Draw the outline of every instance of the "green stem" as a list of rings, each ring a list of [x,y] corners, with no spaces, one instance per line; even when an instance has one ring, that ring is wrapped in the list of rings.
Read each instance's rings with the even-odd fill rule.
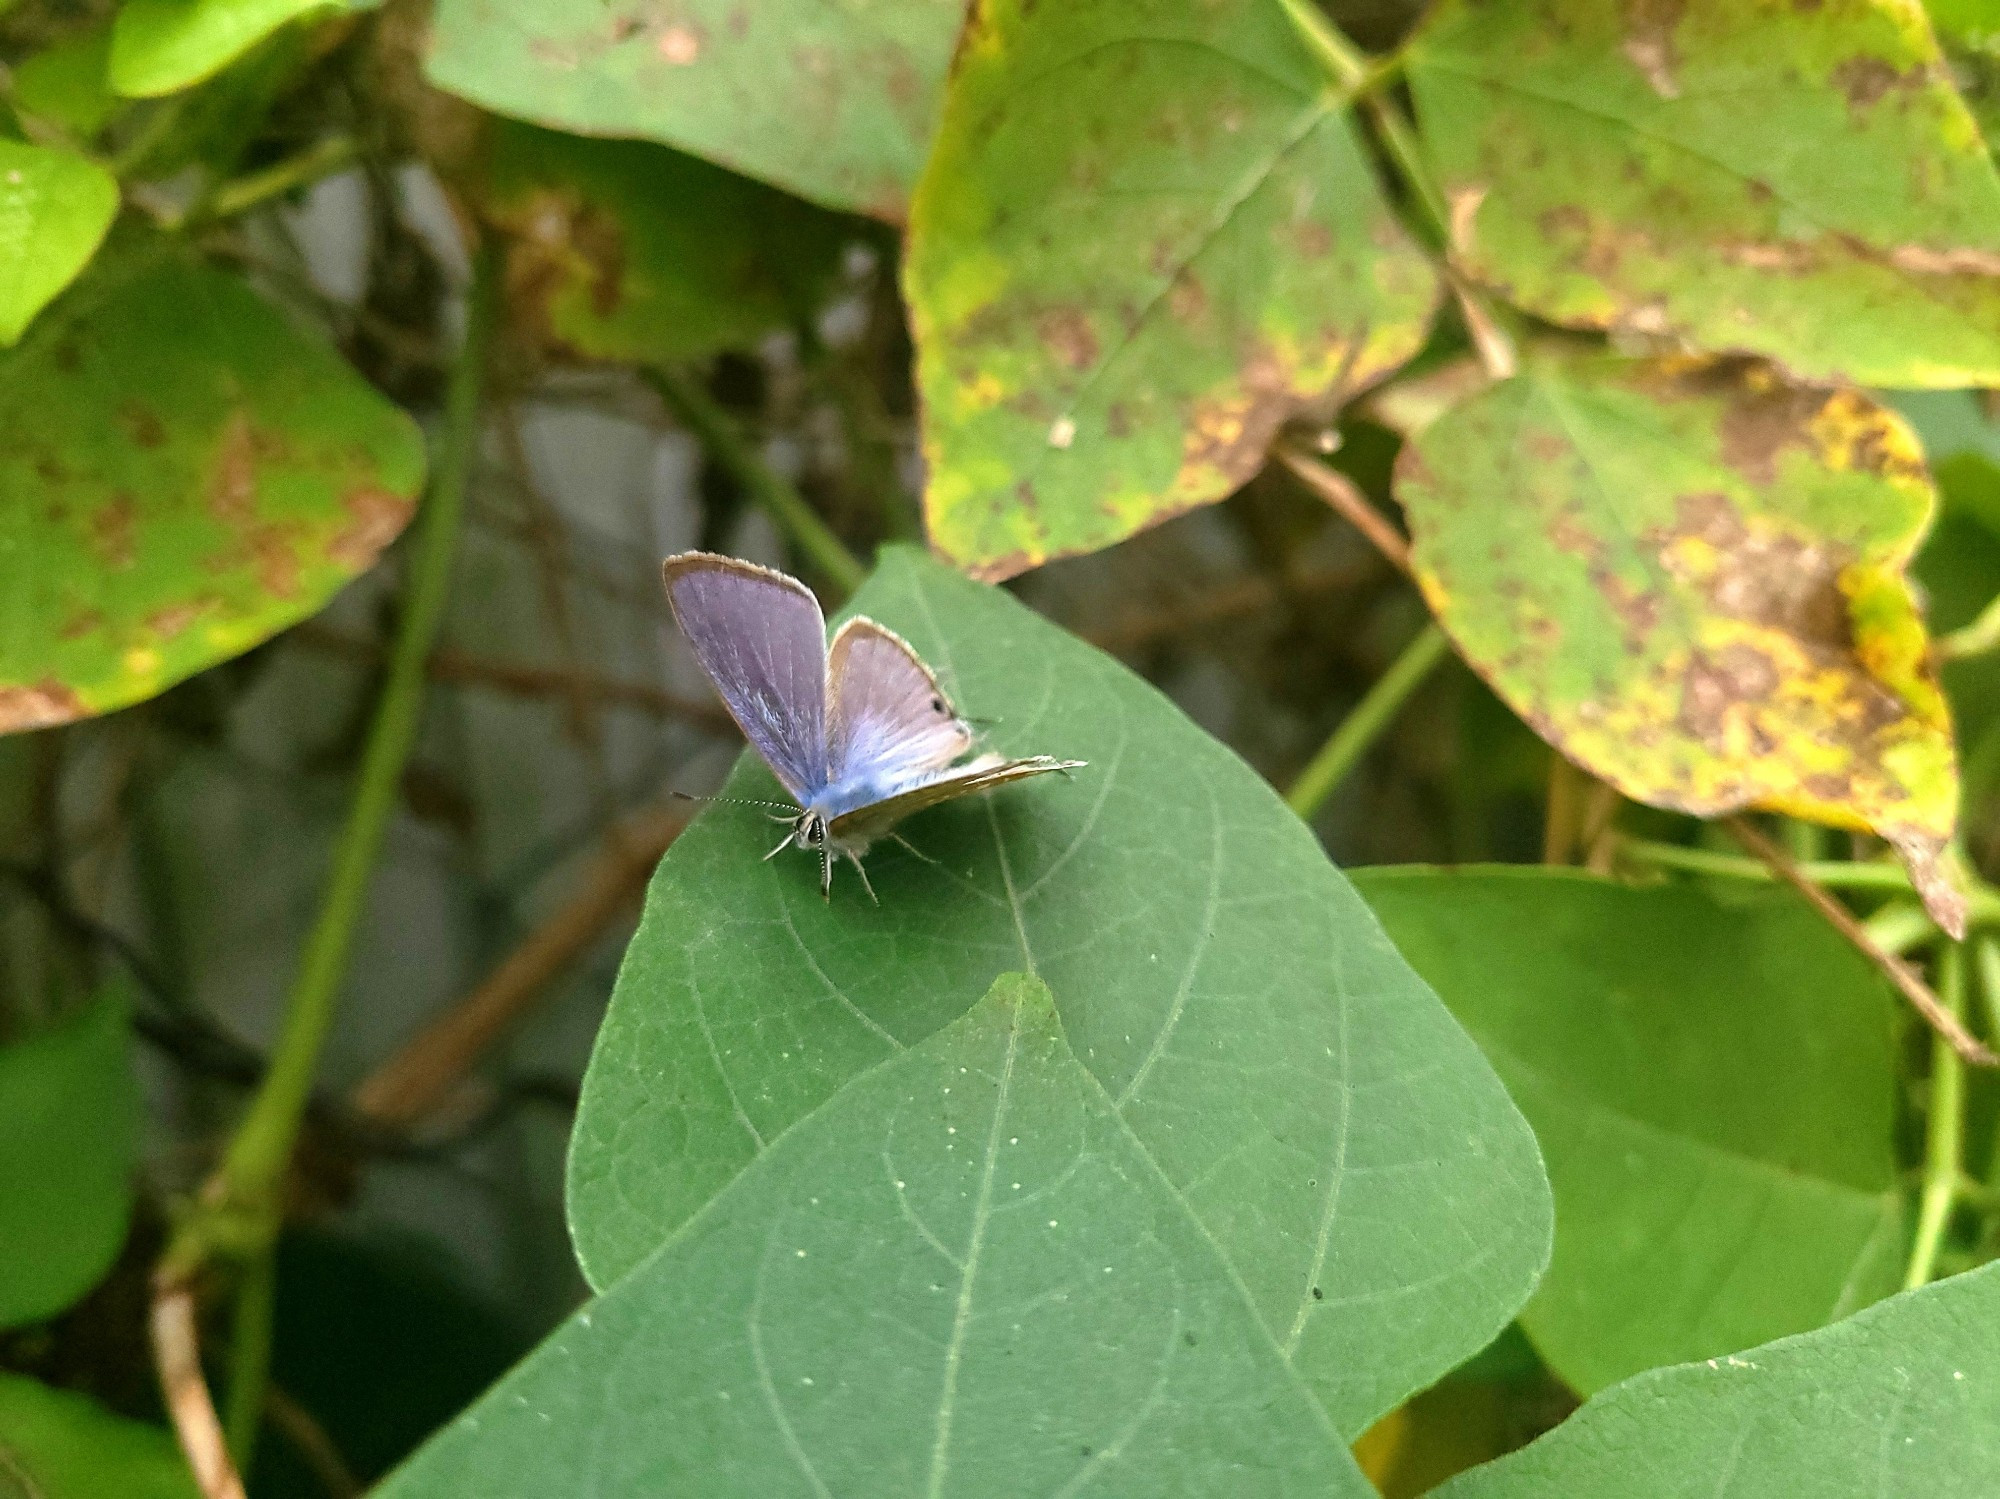
[[[219,185],[203,204],[190,212],[185,226],[192,226],[237,216],[260,204],[343,169],[359,157],[359,146],[351,137],[337,136],[324,139],[297,155]]]
[[[782,532],[843,595],[854,592],[867,572],[795,486],[763,462],[744,439],[734,420],[708,392],[700,380],[681,368],[653,367],[645,375],[674,414],[689,427],[708,451],[770,516]]]
[[[1379,737],[1414,691],[1449,654],[1449,641],[1440,627],[1432,620],[1415,636],[1337,728],[1294,783],[1285,800],[1300,817],[1309,819],[1323,804],[1373,742]]]
[[[1871,941],[1884,951],[1902,956],[1936,938],[1940,930],[1917,902],[1892,901],[1862,923]]]
[[[1942,659],[1954,659],[1986,653],[2000,646],[2000,597],[1995,597],[1970,624],[1936,639],[1933,646],[1934,654]]]
[[[1923,1184],[1920,1192],[1918,1221],[1904,1288],[1920,1288],[1932,1279],[1943,1240],[1957,1196],[1962,1169],[1964,1110],[1964,1063],[1943,1036],[1934,1036]],[[1963,946],[1951,943],[1941,953],[1937,986],[1940,1001],[1955,1016],[1963,1018],[1965,1007]]]
[[[1302,39],[1320,60],[1339,85],[1348,90],[1357,89],[1370,74],[1371,60],[1345,36],[1325,13],[1311,0],[1280,0],[1281,5]]]
[[[469,300],[466,337],[449,380],[443,431],[423,511],[403,615],[366,745],[354,799],[337,845],[322,907],[305,946],[272,1062],[224,1157],[218,1176],[176,1236],[163,1270],[169,1276],[189,1274],[217,1248],[260,1254],[276,1234],[280,1193],[322,1050],[337,1008],[355,933],[420,718],[426,663],[445,611],[468,473],[476,446],[484,364],[499,304],[499,254],[490,244],[480,252]]]
[[[256,1255],[241,1272],[232,1317],[228,1382],[223,1419],[228,1448],[238,1472],[247,1481],[251,1470],[270,1369],[276,1280],[275,1255],[269,1251]]]
[[[1617,847],[1622,857],[1654,867],[1722,878],[1770,882],[1777,878],[1763,862],[1745,857],[1621,836]],[[1799,872],[1812,882],[1830,889],[1875,890],[1909,893],[1915,888],[1903,868],[1887,863],[1824,860],[1797,864]],[[2000,891],[1980,881],[1969,890],[1969,920],[1976,925],[2000,925]]]

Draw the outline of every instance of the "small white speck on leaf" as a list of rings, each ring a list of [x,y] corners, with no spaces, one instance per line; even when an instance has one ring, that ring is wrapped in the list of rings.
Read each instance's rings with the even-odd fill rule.
[[[807,1257],[807,1250],[800,1248],[795,1251],[795,1257],[802,1259]]]
[[[1048,446],[1060,450],[1070,449],[1076,434],[1076,423],[1070,418],[1066,416],[1057,419],[1050,428],[1047,437]]]

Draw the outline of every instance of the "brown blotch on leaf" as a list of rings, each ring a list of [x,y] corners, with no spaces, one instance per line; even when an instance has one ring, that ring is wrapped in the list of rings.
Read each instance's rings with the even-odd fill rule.
[[[1718,422],[1722,461],[1755,483],[1768,484],[1776,481],[1778,456],[1789,446],[1810,447],[1812,422],[1829,399],[1825,390],[1790,385],[1775,379],[1750,381],[1740,378],[1738,371],[1725,366],[1711,368],[1724,386],[1725,402]],[[1704,371],[1690,376],[1690,384],[1704,384]]]
[[[1193,322],[1200,318],[1208,307],[1208,297],[1200,279],[1190,270],[1184,269],[1174,280],[1167,293],[1167,304],[1174,318],[1183,323]]]
[[[52,678],[45,677],[36,683],[0,686],[0,734],[48,727],[84,717],[88,709],[70,688]]]
[[[78,612],[65,621],[58,631],[58,638],[65,641],[74,641],[95,633],[105,627],[106,617],[101,610],[89,608]]]
[[[411,501],[385,490],[370,487],[351,492],[343,502],[350,521],[328,543],[328,554],[335,563],[345,569],[358,571],[370,565],[381,552],[406,526],[416,507]]]
[[[227,527],[240,530],[252,525],[255,515],[256,485],[255,441],[248,420],[240,411],[230,417],[218,446],[206,493],[211,514]]]
[[[1685,0],[1627,0],[1625,11],[1627,39],[1623,47],[1624,54],[1640,71],[1656,94],[1665,99],[1679,98],[1680,90],[1677,75],[1680,61],[1673,36],[1685,9]]]
[[[137,505],[130,493],[120,492],[92,511],[88,524],[92,548],[107,567],[121,571],[132,566],[136,555],[135,542]]]
[[[146,617],[143,624],[161,641],[167,641],[183,632],[199,618],[217,607],[220,601],[211,595],[205,595],[182,603],[161,608]]]
[[[1831,71],[1830,80],[1847,98],[1852,113],[1868,110],[1897,88],[1921,88],[1927,80],[1927,69],[1920,63],[1904,73],[1884,59],[1867,54],[1848,58]]]
[[[1677,572],[1673,543],[1684,538],[1701,541],[1716,551],[1715,565],[1705,578],[1687,579],[1702,588],[1713,611],[1726,617],[1781,631],[1821,657],[1851,657],[1852,639],[1845,598],[1837,580],[1852,556],[1846,548],[1780,531],[1750,529],[1725,494],[1710,492],[1681,496],[1670,531],[1649,531],[1644,539],[1658,549],[1664,565]]]
[[[118,417],[131,441],[137,446],[148,449],[160,447],[165,443],[167,436],[165,425],[157,413],[137,400],[128,400],[119,407]]]
[[[1738,708],[1763,706],[1783,680],[1777,665],[1763,652],[1740,642],[1714,652],[1696,652],[1683,675],[1681,702],[1677,720],[1680,728],[1715,751],[1727,749],[1731,723],[1743,718]]]
[[[1042,343],[1052,356],[1072,371],[1080,372],[1090,369],[1096,362],[1099,352],[1098,341],[1086,315],[1078,309],[1058,309],[1045,314],[1037,321],[1037,332]]]

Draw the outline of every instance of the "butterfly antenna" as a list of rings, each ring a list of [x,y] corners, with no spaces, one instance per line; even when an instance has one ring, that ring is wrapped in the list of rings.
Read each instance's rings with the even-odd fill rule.
[[[798,809],[792,805],[767,800],[720,796],[700,796],[674,790],[671,795],[674,799],[694,802],[752,806],[786,813],[795,816]]]

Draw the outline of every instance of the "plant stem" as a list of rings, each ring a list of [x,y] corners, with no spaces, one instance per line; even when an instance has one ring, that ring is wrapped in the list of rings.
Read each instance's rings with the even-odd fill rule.
[[[816,569],[845,596],[860,586],[867,568],[852,554],[793,484],[769,467],[748,445],[733,419],[694,376],[680,368],[656,367],[646,370],[646,377],[676,416],[687,425],[710,453],[770,516],[784,535],[808,557]]]
[[[324,138],[300,153],[265,168],[218,185],[205,203],[190,212],[187,225],[202,224],[238,215],[262,203],[345,168],[359,156],[358,142],[346,135]]]
[[[1340,86],[1347,90],[1357,89],[1370,74],[1370,59],[1345,36],[1325,13],[1311,0],[1280,0],[1281,5],[1302,39]]]
[[[275,1253],[268,1251],[257,1254],[242,1271],[232,1312],[229,1378],[222,1417],[229,1450],[238,1472],[247,1479],[250,1474],[269,1374],[276,1281]]]
[[[1311,818],[1370,746],[1377,739],[1415,690],[1450,652],[1449,640],[1435,621],[1430,621],[1410,642],[1336,729],[1295,782],[1285,800],[1301,818]]]
[[[1923,1184],[1920,1192],[1918,1220],[1904,1288],[1920,1288],[1933,1278],[1939,1250],[1956,1200],[1961,1176],[1964,1115],[1964,1076],[1962,1060],[1943,1035],[1934,1035]],[[1951,1014],[1962,1019],[1965,1009],[1963,945],[1952,942],[1944,948],[1939,959],[1938,990],[1940,1000]]]
[[[1996,597],[1968,624],[1937,639],[1933,645],[1933,653],[1941,659],[1954,659],[1986,653],[2000,646],[2000,597]]]
[[[1721,878],[1773,882],[1780,878],[1770,868],[1756,859],[1622,836],[1617,840],[1620,856],[1654,867]],[[1823,888],[1911,892],[1915,889],[1905,870],[1887,862],[1860,862],[1824,860],[1801,862],[1795,866],[1802,876]],[[1970,888],[1968,919],[1975,925],[2000,925],[2000,891],[1981,881]]]
[[[1886,952],[1904,955],[1939,936],[1939,929],[1919,904],[1912,901],[1894,901],[1885,905],[1862,924],[1870,938]]]

